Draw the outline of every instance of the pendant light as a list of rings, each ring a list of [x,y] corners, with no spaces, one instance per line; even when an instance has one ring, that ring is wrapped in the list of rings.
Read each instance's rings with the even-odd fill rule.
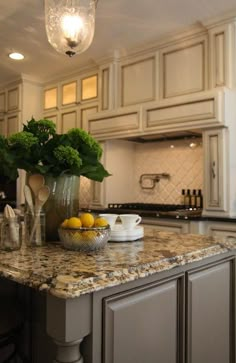
[[[57,52],[71,56],[84,52],[90,45],[93,39],[95,26],[95,9],[98,0],[45,0],[45,22],[48,41]]]

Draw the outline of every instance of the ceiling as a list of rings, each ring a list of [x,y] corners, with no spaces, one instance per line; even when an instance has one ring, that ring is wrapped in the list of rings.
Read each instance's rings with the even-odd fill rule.
[[[88,65],[96,64],[96,60],[112,55],[117,50],[121,50],[123,55],[129,49],[153,43],[168,33],[172,34],[190,26],[214,17],[236,10],[235,0],[117,0],[99,0],[97,7],[95,36],[92,45],[85,53],[69,58],[56,52],[49,44],[46,37],[44,22],[44,0],[1,0],[0,9],[0,84],[16,79],[22,74],[44,82],[57,77],[62,74],[72,73]],[[14,61],[9,59],[8,54],[12,51],[22,52],[26,58],[22,61]]]

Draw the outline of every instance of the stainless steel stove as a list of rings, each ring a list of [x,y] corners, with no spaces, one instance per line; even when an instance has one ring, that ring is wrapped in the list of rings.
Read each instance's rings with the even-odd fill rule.
[[[132,210],[151,211],[173,211],[181,209],[183,209],[183,205],[173,204],[162,204],[142,203],[121,203],[123,204],[117,203],[109,203],[108,206],[109,209],[123,210],[125,209]]]
[[[201,217],[202,209],[185,209],[183,205],[175,204],[163,204],[141,203],[108,203],[108,211],[116,213],[135,213],[139,214],[144,217],[168,217],[188,219],[190,217]]]

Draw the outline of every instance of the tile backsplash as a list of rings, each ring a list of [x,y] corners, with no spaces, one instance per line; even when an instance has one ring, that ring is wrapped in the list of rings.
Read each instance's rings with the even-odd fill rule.
[[[180,203],[182,189],[203,189],[203,150],[201,140],[197,139],[197,147],[193,148],[189,147],[190,140],[176,140],[172,142],[168,141],[146,143],[142,144],[137,143],[133,144],[134,161],[133,170],[133,183],[132,194],[127,202],[154,203],[176,204]],[[160,179],[153,189],[142,189],[139,182],[141,174],[154,174],[157,173],[169,173],[170,179]],[[87,205],[91,203],[91,182],[86,178],[81,177],[80,200],[80,205]],[[144,186],[149,186],[151,181],[146,178]],[[126,177],[124,174],[124,188],[127,187]],[[114,200],[107,202],[119,202],[114,195]],[[124,158],[118,162],[125,162]],[[132,156],[127,154],[127,158]],[[174,147],[170,148],[171,143]]]
[[[189,140],[177,140],[172,142],[168,141],[142,144],[137,144],[135,151],[135,171],[134,196],[134,201],[145,203],[165,203],[176,204],[180,203],[181,193],[181,189],[202,189],[203,185],[203,152],[202,143],[199,144],[199,140],[196,148],[189,148]],[[140,175],[146,173],[166,173],[170,174],[170,179],[162,179],[155,185],[154,189],[142,189],[139,182]],[[174,147],[170,148],[171,143]]]

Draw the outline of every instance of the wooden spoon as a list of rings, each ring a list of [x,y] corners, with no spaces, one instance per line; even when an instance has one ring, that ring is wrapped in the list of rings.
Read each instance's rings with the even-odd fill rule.
[[[40,213],[43,206],[48,199],[48,198],[50,194],[50,189],[48,186],[44,185],[38,190],[37,196],[35,202],[34,222],[33,227],[31,233],[29,242],[31,243],[34,235],[36,231],[36,234],[36,239],[39,245],[41,244],[41,235],[39,232],[41,230],[41,226],[39,225],[40,219]],[[39,231],[37,231],[36,230],[38,226],[39,230]]]
[[[34,174],[29,176],[29,182],[28,180],[29,185],[33,192],[35,199],[37,198],[39,190],[45,183],[45,181],[44,177],[40,174]]]
[[[31,214],[34,215],[34,207],[33,203],[32,194],[31,190],[28,185],[25,185],[24,188],[24,192],[25,198],[30,210]]]

